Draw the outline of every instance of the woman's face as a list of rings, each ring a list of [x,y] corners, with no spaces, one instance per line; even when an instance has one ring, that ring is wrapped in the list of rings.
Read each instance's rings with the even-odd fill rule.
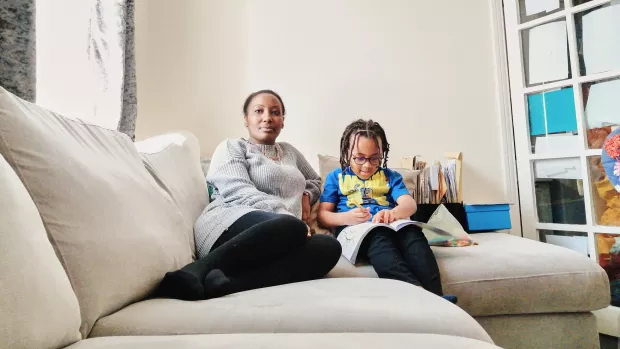
[[[254,97],[250,103],[248,108],[247,113],[244,117],[245,126],[248,128],[250,140],[254,143],[259,144],[275,144],[277,138],[284,125],[284,115],[282,115],[282,106],[276,97],[267,93],[263,93]]]

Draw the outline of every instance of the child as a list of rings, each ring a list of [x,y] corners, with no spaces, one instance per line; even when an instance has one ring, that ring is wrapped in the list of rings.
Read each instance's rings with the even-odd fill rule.
[[[340,160],[341,168],[330,173],[325,180],[318,219],[323,226],[336,229],[336,236],[347,226],[363,223],[368,221],[390,223],[399,219],[409,219],[416,211],[417,205],[405,186],[401,175],[387,168],[389,145],[383,128],[377,123],[371,120],[366,121],[360,119],[348,125],[342,136],[340,144]],[[367,258],[380,277],[408,282],[443,297],[439,268],[432,251],[421,229],[415,226],[407,226],[398,232],[382,227],[375,228],[365,239],[359,255]],[[444,297],[456,304],[456,296],[444,296]]]

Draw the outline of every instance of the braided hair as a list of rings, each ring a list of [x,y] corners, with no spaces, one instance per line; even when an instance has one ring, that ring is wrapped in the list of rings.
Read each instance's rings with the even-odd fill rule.
[[[369,120],[358,119],[347,126],[341,138],[340,145],[340,164],[343,171],[346,169],[352,156],[353,149],[353,145],[356,144],[360,136],[362,136],[374,140],[379,148],[378,138],[381,140],[381,144],[383,159],[382,167],[386,168],[388,159],[389,145],[384,129],[380,125],[379,123]]]

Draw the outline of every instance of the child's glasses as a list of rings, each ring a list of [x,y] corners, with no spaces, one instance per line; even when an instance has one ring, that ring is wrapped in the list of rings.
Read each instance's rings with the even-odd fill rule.
[[[369,164],[375,165],[379,165],[382,159],[381,157],[369,157],[371,158],[363,157],[353,157],[352,159],[356,164],[361,165],[365,164],[367,161],[371,163]]]

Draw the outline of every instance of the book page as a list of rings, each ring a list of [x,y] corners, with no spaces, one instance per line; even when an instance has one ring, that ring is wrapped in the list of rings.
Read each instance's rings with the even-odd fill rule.
[[[446,207],[443,204],[438,206],[438,207],[427,223],[431,226],[438,227],[444,231],[448,232],[450,235],[441,234],[437,229],[432,229],[424,227],[423,232],[430,244],[444,241],[448,241],[454,238],[468,240],[469,236],[455,217],[450,213]]]
[[[337,239],[340,243],[342,248],[342,255],[352,263],[355,264],[360,245],[369,231],[378,226],[388,226],[387,224],[367,222],[348,227],[342,230]]]
[[[397,220],[391,223],[390,225],[394,230],[398,230],[407,225],[410,225],[414,222],[408,219],[400,219],[402,220]]]
[[[413,221],[408,219],[401,219],[403,220],[398,220],[390,224],[393,229],[397,231],[408,225],[414,225],[419,227],[423,229],[428,229],[433,231],[437,234],[445,236],[454,236],[449,232],[436,226],[421,222],[417,221]]]

